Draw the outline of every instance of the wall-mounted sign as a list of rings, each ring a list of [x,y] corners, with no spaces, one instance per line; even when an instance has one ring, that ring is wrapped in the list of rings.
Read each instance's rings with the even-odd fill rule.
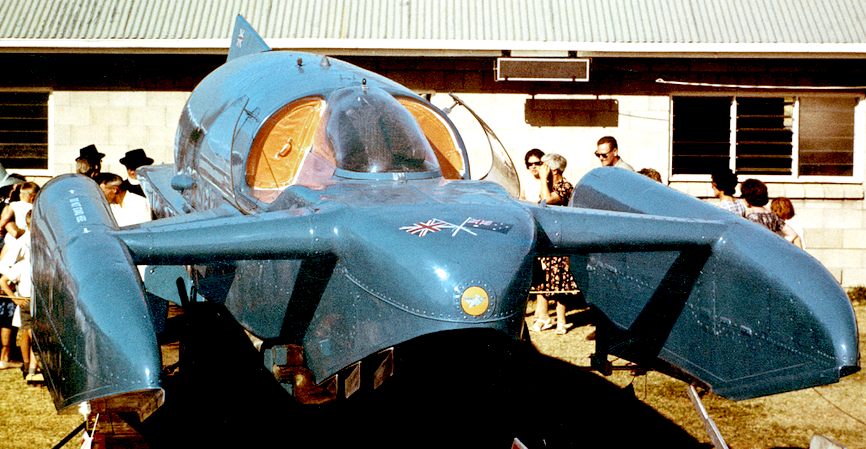
[[[497,58],[496,81],[550,81],[585,82],[589,80],[589,59],[585,58],[525,58],[504,57]]]

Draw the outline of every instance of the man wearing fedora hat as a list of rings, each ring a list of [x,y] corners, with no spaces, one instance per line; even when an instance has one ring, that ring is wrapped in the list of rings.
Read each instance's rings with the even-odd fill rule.
[[[125,191],[139,195],[143,197],[145,196],[137,177],[136,171],[139,167],[152,164],[154,160],[146,155],[145,150],[138,148],[126,152],[125,156],[120,159],[120,163],[124,165],[127,170],[128,178],[123,181],[123,188]]]
[[[79,150],[80,154],[75,160],[76,162],[76,173],[84,175],[93,178],[101,172],[101,162],[105,154],[99,152],[93,143]]]

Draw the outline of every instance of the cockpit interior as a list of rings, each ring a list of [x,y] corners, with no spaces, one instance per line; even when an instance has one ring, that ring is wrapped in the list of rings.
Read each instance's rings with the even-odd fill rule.
[[[287,186],[300,185],[315,188],[325,185],[334,177],[369,179],[391,179],[398,173],[419,176],[442,176],[447,179],[461,179],[465,177],[467,163],[464,159],[459,138],[441,115],[431,107],[413,98],[392,95],[379,88],[363,85],[336,90],[327,97],[313,96],[301,98],[282,107],[263,124],[253,141],[246,166],[246,183],[255,198],[270,204]]]

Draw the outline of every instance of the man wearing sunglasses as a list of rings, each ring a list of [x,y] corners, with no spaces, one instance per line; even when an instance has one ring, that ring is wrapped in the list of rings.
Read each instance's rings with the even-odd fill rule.
[[[634,171],[634,168],[623,160],[618,154],[618,145],[616,139],[611,136],[605,136],[598,140],[595,155],[600,161],[602,166],[609,166],[622,168]]]
[[[536,147],[526,152],[524,159],[526,168],[532,175],[534,179],[524,187],[523,199],[536,203],[540,201],[541,196],[539,179],[540,181],[539,167],[543,164],[542,159],[545,153]]]

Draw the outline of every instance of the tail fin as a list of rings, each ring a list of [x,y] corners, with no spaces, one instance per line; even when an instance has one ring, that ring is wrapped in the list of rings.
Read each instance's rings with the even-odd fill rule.
[[[236,58],[250,54],[270,51],[271,49],[264,40],[242,16],[238,14],[235,24],[230,44],[227,61],[230,61]]]

